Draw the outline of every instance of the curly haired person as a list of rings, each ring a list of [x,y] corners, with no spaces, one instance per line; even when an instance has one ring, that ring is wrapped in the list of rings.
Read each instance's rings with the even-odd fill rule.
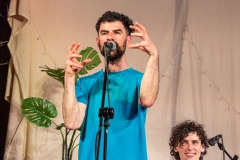
[[[204,125],[198,123],[194,121],[188,120],[185,121],[174,126],[171,131],[170,142],[169,141],[170,149],[170,154],[177,160],[203,160],[203,156],[207,154],[207,150],[206,150],[209,146],[207,141],[208,141],[207,135],[204,129]]]

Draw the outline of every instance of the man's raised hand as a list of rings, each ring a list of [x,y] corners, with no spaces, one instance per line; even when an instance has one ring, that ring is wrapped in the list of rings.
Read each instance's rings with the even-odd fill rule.
[[[130,28],[136,31],[130,35],[133,37],[139,37],[141,40],[141,42],[133,44],[131,44],[130,43],[129,48],[134,49],[139,49],[145,52],[150,55],[154,55],[158,54],[158,51],[156,47],[153,43],[148,35],[146,30],[144,26],[137,22],[136,22],[134,26],[132,25],[131,24]]]
[[[87,59],[81,62],[78,61],[77,58],[81,58],[82,56],[78,54],[78,50],[80,46],[80,43],[72,43],[68,49],[68,54],[65,67],[65,75],[69,77],[73,76],[81,70],[84,66],[92,61],[91,59]]]

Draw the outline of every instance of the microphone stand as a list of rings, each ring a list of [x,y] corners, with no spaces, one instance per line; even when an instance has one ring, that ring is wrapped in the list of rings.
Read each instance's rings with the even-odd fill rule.
[[[225,152],[227,156],[232,160],[238,160],[238,156],[236,155],[232,158],[225,149],[225,147],[223,146],[224,145],[219,142],[217,142],[219,149],[224,151],[224,154]]]
[[[104,81],[103,87],[102,98],[101,108],[99,108],[99,112],[98,117],[100,117],[99,122],[99,138],[97,138],[97,150],[95,154],[96,154],[95,156],[96,160],[100,159],[99,158],[99,154],[101,135],[101,130],[103,125],[104,127],[104,145],[103,156],[103,160],[106,160],[107,154],[107,144],[108,128],[110,125],[108,121],[109,119],[113,119],[114,113],[114,112],[113,108],[108,107],[104,107],[106,91],[106,89],[108,82],[108,74],[109,70],[108,69],[109,66],[110,50],[111,52],[110,48],[107,47],[105,43],[104,44],[104,50],[106,62],[105,68]],[[102,124],[103,122],[103,117],[104,119],[104,124]]]

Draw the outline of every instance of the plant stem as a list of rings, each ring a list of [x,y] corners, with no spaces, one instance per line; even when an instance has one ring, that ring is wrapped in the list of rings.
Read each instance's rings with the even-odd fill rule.
[[[62,130],[60,128],[59,132],[60,131],[62,137],[62,141],[64,141],[64,136]],[[58,126],[55,122],[51,120],[52,123],[56,125],[54,126]]]
[[[64,149],[65,145],[63,140],[62,147],[62,160],[64,160],[64,158],[65,152],[64,154],[65,147]]]
[[[77,130],[74,130],[71,138],[70,144],[68,150],[68,156],[70,153],[70,151],[73,145],[73,141],[76,131]]]
[[[78,146],[80,145],[78,143],[77,145],[73,147],[72,151],[72,153],[74,149]]]
[[[67,144],[67,138],[68,132],[66,127],[65,132],[65,142],[64,140],[65,147],[64,145],[65,149],[64,147],[65,156],[65,160],[68,160],[68,156],[67,147],[68,149]]]

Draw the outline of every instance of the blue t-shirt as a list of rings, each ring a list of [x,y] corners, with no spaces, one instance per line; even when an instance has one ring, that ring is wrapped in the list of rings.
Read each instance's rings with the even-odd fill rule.
[[[118,72],[112,72],[108,74],[109,82],[108,89],[106,89],[105,103],[104,107],[110,107],[114,109],[114,118],[109,120],[110,125],[108,129],[107,144],[107,160],[147,160],[147,155],[146,142],[145,127],[146,115],[147,109],[140,106],[138,102],[141,82],[143,74],[142,73],[131,68]],[[79,160],[95,160],[95,145],[96,135],[99,128],[99,119],[98,114],[101,107],[104,78],[104,71],[100,71],[92,75],[80,78],[76,85],[76,96],[78,101],[87,105],[84,121],[82,125],[82,129],[79,148]],[[102,160],[103,156],[104,132],[104,128],[102,129],[99,156],[99,160]]]

